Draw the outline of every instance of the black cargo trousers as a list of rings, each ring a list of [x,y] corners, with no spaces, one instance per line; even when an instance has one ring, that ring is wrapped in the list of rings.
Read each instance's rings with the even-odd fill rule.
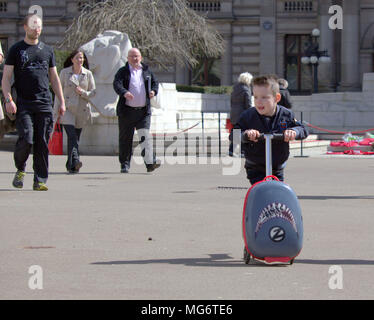
[[[33,154],[34,182],[39,182],[46,183],[48,176],[48,168],[49,164],[48,159],[49,154],[48,147],[49,138],[53,128],[53,116],[52,112],[44,112],[36,111],[31,108],[22,108],[17,110],[16,119],[16,126],[18,134],[18,139],[15,146],[14,155],[14,159],[17,170],[25,171],[26,167],[26,162],[32,150]]]

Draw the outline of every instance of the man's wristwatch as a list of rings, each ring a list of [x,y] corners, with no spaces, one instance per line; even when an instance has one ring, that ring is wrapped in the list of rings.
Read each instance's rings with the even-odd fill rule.
[[[9,103],[13,101],[14,100],[10,97],[7,97],[5,100],[6,103]]]

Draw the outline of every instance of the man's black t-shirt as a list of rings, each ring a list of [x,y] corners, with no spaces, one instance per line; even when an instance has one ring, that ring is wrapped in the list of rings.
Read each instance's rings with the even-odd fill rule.
[[[52,47],[49,46],[40,41],[37,45],[29,45],[23,40],[13,45],[8,52],[5,64],[14,66],[14,83],[17,95],[17,99],[16,103],[18,109],[35,108],[35,110],[43,112],[50,112],[52,109],[52,97],[49,88],[49,68],[56,66],[54,53]]]

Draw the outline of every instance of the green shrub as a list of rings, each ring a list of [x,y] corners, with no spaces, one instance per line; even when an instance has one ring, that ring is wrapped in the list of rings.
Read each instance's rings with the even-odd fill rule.
[[[69,56],[70,52],[68,51],[55,49],[55,53],[56,65],[58,73],[58,75],[63,68],[63,65],[68,56]]]
[[[182,92],[189,92],[204,93],[204,87],[198,86],[182,85],[178,85],[177,83],[176,87],[177,91]]]
[[[232,86],[206,86],[205,88],[204,86],[205,93],[216,94],[231,94],[232,90]]]
[[[176,87],[177,91],[182,92],[194,92],[198,93],[217,94],[231,94],[232,90],[232,86],[208,86],[182,85],[178,85],[177,83]]]

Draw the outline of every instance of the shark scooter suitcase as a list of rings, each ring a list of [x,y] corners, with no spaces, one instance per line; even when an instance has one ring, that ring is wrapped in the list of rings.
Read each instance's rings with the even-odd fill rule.
[[[262,134],[258,140],[265,139],[266,157],[266,176],[264,180],[253,185],[248,191],[244,202],[242,226],[243,230],[243,237],[245,245],[243,259],[247,265],[252,259],[268,264],[292,264],[295,258],[300,252],[302,248],[303,236],[303,226],[301,210],[297,196],[289,186],[282,182],[272,175],[272,164],[271,143],[272,139],[283,139],[283,134]]]

